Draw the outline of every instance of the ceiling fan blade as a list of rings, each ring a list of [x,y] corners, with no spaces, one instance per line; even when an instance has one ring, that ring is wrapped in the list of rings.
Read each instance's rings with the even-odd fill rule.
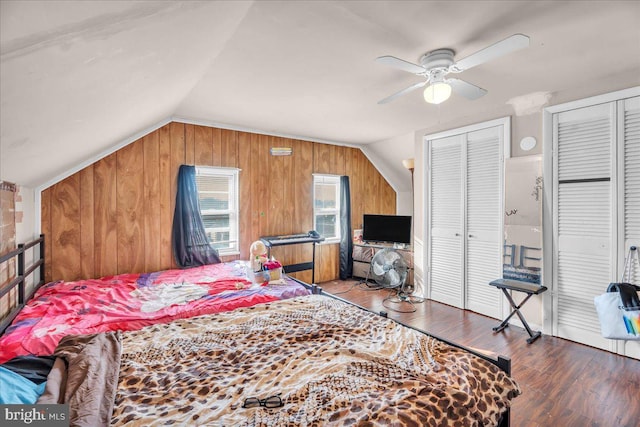
[[[376,57],[376,61],[385,65],[415,74],[420,74],[425,72],[424,68],[420,66],[403,60],[392,56],[382,56],[377,58]]]
[[[451,86],[453,91],[457,94],[463,96],[468,99],[473,100],[477,99],[485,95],[487,92],[486,90],[460,79],[447,79],[446,82]]]
[[[420,82],[406,88],[387,97],[379,101],[378,100],[378,104],[384,104],[388,103],[401,96],[412,91],[427,85],[427,80]]]
[[[525,48],[529,46],[529,37],[522,34],[516,34],[509,37],[456,62],[453,66],[459,71],[463,71],[509,53]]]

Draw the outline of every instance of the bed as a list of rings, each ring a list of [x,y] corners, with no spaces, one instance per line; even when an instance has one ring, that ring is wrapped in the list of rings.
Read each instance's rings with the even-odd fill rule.
[[[116,330],[66,335],[60,339],[54,353],[56,358],[39,403],[69,403],[72,425],[243,425],[247,426],[296,425],[508,425],[510,404],[520,393],[519,385],[509,376],[510,360],[493,358],[428,335],[319,291],[315,289],[301,296],[264,302],[211,314],[200,313],[127,331]]]
[[[51,282],[38,288],[29,302],[20,312],[0,340],[0,363],[22,355],[51,355],[62,337],[67,335],[88,334],[119,330],[125,331],[138,329],[151,324],[168,322],[177,319],[232,310],[241,307],[308,294],[309,290],[287,277],[280,283],[255,284],[250,280],[245,262],[232,262],[185,269],[138,274],[124,274],[93,279],[68,282],[62,281]]]

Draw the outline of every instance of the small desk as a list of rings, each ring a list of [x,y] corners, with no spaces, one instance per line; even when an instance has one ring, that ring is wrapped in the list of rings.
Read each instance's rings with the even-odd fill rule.
[[[530,344],[542,335],[540,331],[534,332],[531,330],[523,315],[521,314],[520,309],[532,295],[537,295],[546,291],[547,287],[531,283],[516,280],[506,279],[498,279],[489,283],[490,285],[502,290],[507,299],[510,303],[513,309],[507,318],[503,320],[499,326],[493,328],[493,332],[500,332],[509,326],[508,323],[509,319],[515,314],[517,314],[524,326],[530,337],[527,339],[527,343]],[[527,295],[523,301],[518,305],[517,305],[508,291],[511,290],[526,293]]]

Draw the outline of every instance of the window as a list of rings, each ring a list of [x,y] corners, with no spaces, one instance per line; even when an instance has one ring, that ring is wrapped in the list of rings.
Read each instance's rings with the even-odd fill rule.
[[[239,220],[238,191],[238,168],[196,167],[196,181],[202,218],[204,225],[205,231],[213,247],[217,249],[221,255],[239,254],[238,224]]]
[[[328,241],[338,241],[340,238],[340,177],[329,175],[314,175],[314,229]]]

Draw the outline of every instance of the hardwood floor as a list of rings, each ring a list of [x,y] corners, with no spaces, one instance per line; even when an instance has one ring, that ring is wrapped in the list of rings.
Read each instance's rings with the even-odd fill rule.
[[[386,311],[389,317],[430,333],[467,346],[490,351],[512,358],[512,375],[521,386],[523,394],[514,400],[511,417],[511,426],[518,427],[640,427],[640,361],[624,357],[562,339],[544,335],[530,345],[526,344],[527,332],[522,328],[510,326],[500,333],[494,334],[491,328],[500,322],[495,319],[428,300],[418,305],[416,313],[398,313],[383,307],[382,302],[388,291],[372,291],[363,286],[354,286],[358,282],[338,280],[319,284],[325,292],[332,293],[376,312]]]

